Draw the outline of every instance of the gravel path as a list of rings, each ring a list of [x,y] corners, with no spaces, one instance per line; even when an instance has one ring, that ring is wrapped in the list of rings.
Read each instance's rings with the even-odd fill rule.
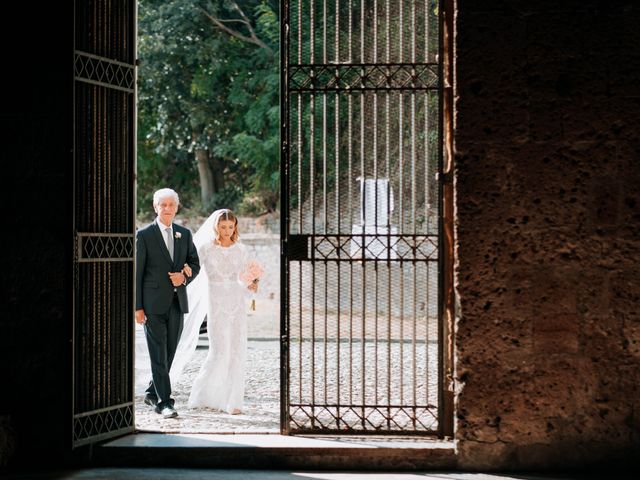
[[[143,402],[143,396],[136,396],[136,428],[140,431],[196,433],[226,432],[243,433],[279,433],[280,398],[279,371],[279,344],[277,339],[266,341],[252,341],[248,342],[247,361],[247,370],[244,413],[240,415],[232,415],[206,408],[188,409],[187,404],[190,386],[207,354],[207,349],[198,349],[190,362],[185,368],[185,372],[181,380],[174,388],[175,407],[180,415],[174,419],[164,419]]]
[[[352,404],[354,409],[341,409],[342,421],[358,429],[362,416],[366,417],[367,428],[386,428],[388,417],[392,418],[391,424],[401,428],[412,428],[410,410],[400,408],[382,409],[368,408],[361,410],[363,394],[367,405],[435,405],[437,401],[437,344],[416,344],[415,365],[412,360],[414,353],[412,345],[395,342],[388,348],[383,344],[366,343],[363,350],[361,343],[350,346],[341,342],[339,356],[337,343],[316,343],[312,356],[310,342],[304,342],[302,346],[292,344],[290,364],[291,370],[291,403],[336,404],[339,397],[341,405]],[[143,396],[136,397],[136,426],[139,431],[156,432],[208,433],[216,432],[243,433],[280,433],[280,347],[277,339],[264,340],[249,340],[248,345],[245,403],[243,414],[233,415],[205,408],[188,409],[187,404],[190,387],[207,353],[207,348],[199,348],[188,365],[180,382],[174,386],[175,407],[180,416],[174,419],[164,419],[143,403]],[[434,428],[435,419],[427,408],[417,410],[419,430]],[[317,411],[320,423],[335,429],[334,407]],[[293,415],[297,424],[310,426],[310,419],[299,408]],[[315,387],[311,389],[311,372],[315,370]],[[378,375],[370,373],[363,377],[362,371],[373,372],[377,370]]]

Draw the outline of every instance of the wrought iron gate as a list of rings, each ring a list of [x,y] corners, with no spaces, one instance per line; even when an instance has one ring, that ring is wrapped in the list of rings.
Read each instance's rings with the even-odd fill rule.
[[[73,433],[73,447],[133,431],[133,325],[135,202],[135,95],[136,0],[84,0],[75,2],[74,147],[74,227],[75,243],[73,309],[74,326],[73,341]]]
[[[288,433],[443,434],[442,307],[442,186],[439,174],[442,170],[442,14],[439,0],[294,0],[282,2],[281,16],[282,32],[282,243],[284,257],[282,267],[282,431]]]

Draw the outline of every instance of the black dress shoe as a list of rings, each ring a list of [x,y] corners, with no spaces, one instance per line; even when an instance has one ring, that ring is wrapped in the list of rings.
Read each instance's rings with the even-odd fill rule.
[[[150,406],[154,406],[154,408],[157,404],[157,398],[152,397],[148,396],[145,396],[144,401],[145,404]]]
[[[162,408],[160,412],[164,418],[174,418],[178,416],[178,414],[174,408],[170,406],[165,406],[167,407]]]

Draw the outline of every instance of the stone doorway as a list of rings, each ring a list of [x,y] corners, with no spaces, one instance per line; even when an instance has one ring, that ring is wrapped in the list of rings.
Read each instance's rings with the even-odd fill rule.
[[[270,369],[262,370],[269,393],[279,393],[283,434],[351,434],[444,435],[450,422],[444,420],[446,397],[442,371],[450,363],[442,344],[447,335],[442,320],[443,281],[446,243],[442,227],[443,134],[442,117],[444,98],[442,17],[438,2],[337,3],[301,0],[283,3],[280,10],[281,46],[281,223],[282,324],[271,335],[283,344],[250,342],[250,358],[269,357]],[[251,431],[271,425],[258,404],[248,405],[257,424],[209,412],[191,411],[177,430],[203,431],[229,426]],[[199,351],[182,384],[173,390],[186,390],[205,352]],[[175,422],[163,422],[160,428],[140,410],[141,425],[171,432]],[[258,390],[253,393],[250,366],[247,396],[263,399]],[[179,394],[176,407],[185,405],[184,396]]]
[[[396,338],[391,326],[387,329],[387,344],[408,342],[407,351],[415,350],[418,338],[422,325],[416,325],[416,308],[422,312],[418,323],[430,316],[424,332],[430,332],[429,324],[437,327],[432,336],[438,342],[449,337],[441,322],[444,300],[439,296],[446,293],[440,283],[442,268],[449,265],[447,258],[434,252],[448,244],[440,245],[442,207],[444,175],[434,175],[444,171],[442,146],[445,137],[440,122],[446,89],[442,76],[442,44],[434,50],[426,49],[425,58],[405,57],[405,47],[416,44],[416,36],[408,36],[393,53],[394,62],[381,62],[377,44],[366,46],[349,29],[349,51],[360,49],[360,57],[344,59],[345,66],[336,67],[325,57],[320,65],[311,53],[311,64],[298,57],[294,48],[282,75],[282,85],[292,83],[281,106],[289,120],[283,123],[283,164],[288,177],[282,188],[283,210],[294,219],[281,230],[289,237],[278,245],[289,265],[285,268],[288,275],[296,270],[301,283],[317,281],[315,266],[325,266],[324,291],[297,289],[293,274],[284,280],[299,307],[296,311],[300,337],[293,330],[282,332],[278,325],[279,345],[276,353],[273,340],[257,340],[252,351],[256,360],[266,353],[279,360],[270,365],[279,367],[277,377],[273,371],[265,373],[274,385],[279,382],[282,369],[286,367],[285,378],[289,381],[289,365],[298,365],[290,347],[296,341],[300,347],[298,358],[302,358],[304,345],[310,345],[312,358],[316,347],[324,345],[324,380],[331,359],[326,353],[328,344],[340,345],[343,340],[338,312],[337,340],[320,336],[313,325],[307,332],[307,300],[318,301],[323,296],[325,325],[329,325],[333,318],[327,311],[335,307],[339,313],[351,295],[335,294],[336,306],[332,303],[329,283],[344,276],[348,268],[360,278],[352,283],[361,294],[359,299],[362,333],[349,334],[349,342],[364,345],[372,342],[370,319],[364,314],[372,311],[371,301],[394,326],[394,318],[412,314],[413,324],[407,327],[407,338]],[[437,343],[433,356],[438,367],[432,372],[433,390],[428,381],[421,385],[416,377],[415,355],[411,385],[405,392],[415,391],[413,401],[410,392],[394,404],[390,395],[380,404],[376,389],[373,403],[364,395],[365,379],[374,368],[375,380],[390,384],[392,360],[387,360],[387,376],[378,378],[374,365],[378,362],[379,331],[374,327],[375,359],[372,363],[363,361],[369,354],[362,348],[358,385],[362,385],[362,401],[357,405],[350,401],[333,405],[331,400],[298,396],[297,403],[291,402],[289,392],[279,392],[277,402],[288,419],[279,426],[286,433],[308,433],[335,428],[361,428],[362,433],[371,434],[381,429],[391,433],[397,425],[402,432],[447,436],[452,424],[450,372],[443,371],[451,367],[450,344]],[[80,382],[79,394],[91,400],[86,409],[77,411],[78,445],[124,433],[124,429],[111,431],[112,418],[121,419],[127,429],[131,428],[133,397],[129,391],[131,355],[124,340],[123,361],[110,363],[110,357],[97,347],[89,353],[95,357],[85,355],[85,351],[78,350],[78,364],[86,366],[88,378],[95,380],[94,384]],[[131,280],[133,228],[125,234],[110,233],[116,226],[109,224],[107,235],[100,233],[98,239],[78,244],[80,255],[75,262],[88,264],[87,270],[111,263],[108,268],[126,270],[123,274]],[[346,16],[362,19],[360,38],[377,38],[368,32],[384,12],[377,11],[373,3],[362,2],[360,13],[348,10],[338,12],[333,21],[338,25]],[[94,399],[96,392],[92,385],[102,386],[105,375],[101,369],[116,364],[121,367],[116,381],[124,393],[105,404],[102,397]],[[96,61],[89,53],[83,68],[77,72],[77,82],[123,91],[117,76],[104,86],[104,78],[94,79],[97,70],[85,66]],[[383,306],[378,301],[378,288],[390,291],[394,277],[401,279],[402,291],[399,309],[389,292]],[[89,323],[86,338],[89,346],[98,347],[110,344],[109,332],[89,329],[94,325]],[[120,288],[116,293],[122,296],[122,314],[117,319],[123,338],[128,338],[127,288]],[[396,192],[397,210],[390,207],[390,192],[385,207],[381,206],[383,198],[375,190],[382,177],[388,178],[391,186],[383,191]],[[304,2],[298,2],[295,7],[283,8],[281,22],[288,22],[286,32],[292,22],[301,21]],[[135,89],[133,63],[127,65],[123,78],[131,83],[126,91],[126,106],[130,105]],[[356,201],[360,190],[367,191],[365,182],[374,180],[373,205]],[[431,284],[433,295],[421,306],[417,300],[418,295],[411,285],[420,277],[419,295],[426,291],[424,285]],[[135,178],[135,152],[130,141],[122,151],[128,166],[134,169],[128,180]],[[404,2],[393,2],[393,8],[407,13],[414,23],[421,14],[415,8],[403,9],[408,5]],[[129,200],[126,208],[112,208],[113,212],[133,212],[135,206],[129,197],[134,187],[117,190]],[[423,12],[427,18],[433,17],[437,27],[441,10],[427,3]],[[391,29],[404,26],[396,23],[390,9],[386,14],[387,38],[391,38]],[[85,192],[81,189],[77,192],[90,199],[115,198],[89,189]],[[108,168],[110,159],[106,154],[94,160],[97,169]],[[378,272],[378,266],[389,273],[385,277],[370,284],[371,272]],[[415,397],[418,386],[427,391],[418,393],[425,399],[418,414]],[[112,242],[123,243],[121,258],[114,258]],[[261,418],[260,428],[274,428],[273,417]],[[202,417],[194,415],[192,420],[201,426],[185,427],[193,431],[202,430]],[[295,371],[302,392],[305,388],[302,367]],[[96,295],[95,309],[110,320],[99,304],[105,296]],[[101,131],[107,140],[114,130],[106,124]],[[338,58],[346,55],[343,42],[340,52],[328,52]],[[316,85],[316,68],[325,73]],[[107,174],[118,177],[118,169],[107,169]],[[85,112],[87,106],[77,103],[77,112]],[[77,166],[85,165],[85,159],[78,155]],[[96,182],[90,186],[98,192],[102,183]],[[417,415],[423,415],[431,421],[423,424]],[[138,428],[149,428],[150,422],[143,421]],[[92,277],[99,286],[102,279],[97,274]],[[423,20],[423,31],[427,30],[430,20]],[[388,209],[386,217],[378,215],[381,209]],[[126,216],[127,227],[133,227],[130,216]],[[347,215],[339,206],[350,205]],[[99,226],[86,235],[92,239]],[[332,28],[324,17],[324,30]],[[287,304],[285,317],[293,312]],[[352,184],[361,178],[361,188]],[[281,359],[279,351],[291,354]],[[313,38],[313,31],[301,34]],[[377,312],[372,320],[377,324],[379,317]],[[256,407],[256,419],[263,413]],[[164,427],[159,431],[171,431],[172,427]],[[128,124],[129,134],[136,131]],[[95,139],[86,136],[89,145]],[[313,340],[306,344],[309,332]],[[312,386],[321,377],[313,377]],[[331,75],[342,80],[334,82]],[[396,422],[402,416],[402,426]],[[337,275],[331,272],[336,265]],[[189,368],[195,371],[197,363]],[[81,303],[85,297],[78,295]],[[420,431],[414,429],[418,422]]]

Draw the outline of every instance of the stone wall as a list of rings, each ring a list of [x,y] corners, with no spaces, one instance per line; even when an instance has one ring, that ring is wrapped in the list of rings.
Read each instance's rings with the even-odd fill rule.
[[[456,325],[457,435],[460,468],[500,469],[576,467],[630,460],[632,452],[640,453],[640,320],[639,313],[640,185],[640,55],[640,9],[634,1],[543,1],[479,2],[464,0],[457,3],[455,54],[455,92],[456,288],[460,306]]]

